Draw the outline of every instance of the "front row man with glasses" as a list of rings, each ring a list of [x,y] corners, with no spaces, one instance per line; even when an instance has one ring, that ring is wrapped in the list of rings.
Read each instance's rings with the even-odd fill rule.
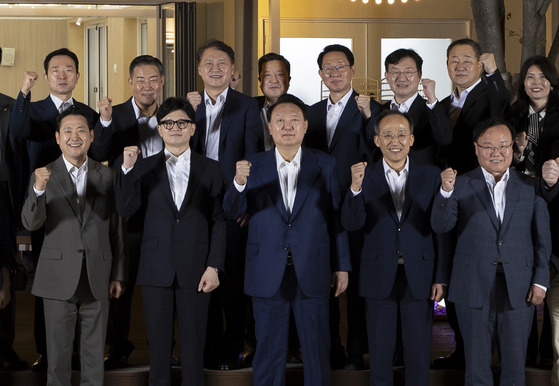
[[[405,361],[405,372],[406,384],[429,386],[430,355],[433,301],[439,301],[443,298],[449,278],[449,256],[442,248],[441,238],[445,236],[432,233],[429,221],[432,203],[440,187],[440,168],[420,163],[407,155],[415,141],[411,116],[395,111],[386,111],[376,120],[374,141],[383,154],[382,160],[370,166],[363,162],[352,165],[352,184],[346,195],[342,210],[342,224],[349,231],[364,230],[364,240],[361,258],[359,295],[365,298],[371,372],[371,385],[391,385],[393,381],[393,356],[396,346],[398,317],[401,321]]]
[[[449,168],[441,173],[442,187],[435,200],[430,221],[435,232],[447,232],[455,229],[457,234],[448,299],[454,302],[464,342],[466,367],[465,385],[493,385],[491,366],[493,350],[496,342],[500,355],[501,371],[500,385],[525,384],[525,371],[526,349],[535,305],[542,304],[549,286],[549,261],[551,253],[551,242],[549,218],[546,202],[537,193],[536,182],[510,168],[513,152],[514,131],[506,121],[498,119],[488,119],[478,124],[473,132],[473,145],[480,166],[465,174],[456,177],[457,171]],[[548,181],[544,178],[550,187],[554,184]]]
[[[137,281],[142,290],[150,352],[150,384],[171,384],[171,361],[175,311],[178,319],[183,385],[204,385],[203,357],[210,292],[219,285],[218,271],[223,269],[226,239],[226,225],[221,207],[223,187],[222,176],[218,162],[192,151],[188,143],[196,128],[194,121],[195,113],[190,103],[184,98],[168,98],[157,111],[158,131],[163,140],[165,148],[160,152],[150,157],[138,159],[139,150],[137,146],[124,147],[122,169],[117,187],[117,209],[122,216],[128,217],[138,212],[143,215],[143,235]]]

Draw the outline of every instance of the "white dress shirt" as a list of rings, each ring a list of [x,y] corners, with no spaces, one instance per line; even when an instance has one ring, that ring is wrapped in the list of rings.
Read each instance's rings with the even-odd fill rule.
[[[405,197],[405,190],[407,179],[409,172],[409,157],[406,157],[406,162],[403,169],[401,170],[399,174],[387,164],[384,157],[382,161],[386,180],[389,186],[392,198],[397,215],[399,220],[401,219],[402,210]]]
[[[402,113],[408,113],[411,106],[419,95],[419,93],[415,93],[412,97],[408,98],[407,100],[400,104],[397,103],[394,97],[392,99],[390,106],[391,106],[391,110],[397,110]]]
[[[334,104],[328,96],[327,103],[327,111],[326,122],[327,136],[328,146],[330,146],[335,131],[341,116],[346,105],[353,92],[353,89],[350,89],[339,101]]]
[[[456,92],[456,90],[451,94],[450,99],[450,105],[456,108],[462,109],[466,100],[467,96],[471,90],[477,86],[481,81],[481,77],[480,79],[472,85],[466,89],[461,92],[460,97],[457,97]]]
[[[158,124],[156,115],[149,117],[141,112],[135,101],[134,96],[131,101],[138,125],[139,134],[141,151],[144,158],[151,156],[160,152],[164,147],[163,141],[157,130],[157,126]]]
[[[191,150],[189,147],[187,150],[177,157],[165,149],[166,165],[167,173],[172,194],[175,205],[180,210],[183,201],[187,190],[189,179],[190,170]]]
[[[223,109],[227,97],[228,89],[227,87],[216,99],[215,105],[204,89],[204,99],[206,111],[206,124],[205,153],[206,157],[219,161],[219,145],[220,135],[221,117]]]

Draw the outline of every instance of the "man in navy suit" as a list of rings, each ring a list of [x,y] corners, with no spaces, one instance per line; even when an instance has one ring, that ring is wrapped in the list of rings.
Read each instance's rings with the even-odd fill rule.
[[[95,139],[91,148],[91,153],[94,158],[102,160],[108,160],[110,166],[120,167],[122,151],[126,146],[137,146],[141,151],[137,157],[147,158],[160,152],[164,147],[163,141],[157,130],[158,123],[156,115],[159,107],[159,99],[165,80],[164,69],[160,60],[149,55],[141,55],[132,60],[129,66],[129,83],[133,96],[125,102],[112,107],[112,102],[111,98],[105,98],[99,102],[100,110],[106,110],[111,119],[108,126],[96,125]],[[129,252],[128,279],[128,288],[120,298],[111,299],[107,337],[107,342],[109,350],[105,358],[105,369],[121,368],[128,366],[128,358],[135,347],[129,339],[131,306],[134,286],[136,282],[143,228],[141,215],[137,214],[128,219],[127,225]]]
[[[323,151],[335,157],[338,168],[338,177],[342,191],[346,191],[351,183],[351,166],[358,162],[373,162],[373,150],[367,145],[367,132],[373,132],[374,121],[382,108],[380,104],[367,95],[360,95],[352,89],[351,82],[356,70],[354,63],[354,54],[346,47],[338,44],[325,47],[317,59],[319,74],[330,93],[329,97],[311,106],[308,111],[309,129],[304,141],[305,146]],[[359,258],[362,242],[362,234],[358,232],[349,232],[350,248],[353,269],[347,295],[348,299],[348,309],[347,313],[348,325],[347,347],[348,357],[346,361],[339,334],[339,303],[332,297],[330,307],[332,350],[332,364],[334,368],[344,367],[355,370],[364,368],[363,354],[366,349],[366,330],[363,300],[357,295],[359,264]]]
[[[231,47],[220,41],[214,40],[199,48],[197,52],[198,72],[204,83],[204,91],[200,93],[196,91],[188,93],[187,98],[196,110],[196,123],[198,128],[192,138],[191,145],[194,150],[219,162],[226,187],[231,183],[235,175],[235,163],[251,155],[264,150],[262,124],[256,100],[230,88],[231,77],[234,71],[234,53]],[[244,248],[246,241],[246,229],[241,228],[242,222],[228,221],[227,252],[225,267],[227,274],[222,277],[222,285],[212,295],[209,322],[206,346],[206,366],[227,370],[239,367],[239,354],[244,351],[244,341],[246,326],[246,316],[249,299],[243,294]],[[223,319],[222,314],[225,318],[226,331],[218,323]]]
[[[161,106],[157,114],[158,130],[165,144],[164,150],[154,156],[136,160],[140,151],[137,146],[125,147],[123,154],[124,158],[117,191],[117,210],[126,218],[138,212],[142,214],[143,236],[137,282],[142,288],[142,292],[150,350],[150,385],[171,385],[171,359],[175,311],[178,321],[182,368],[182,385],[193,385],[200,386],[204,384],[203,357],[206,323],[210,297],[209,293],[219,285],[218,270],[222,270],[225,253],[226,226],[221,205],[223,185],[219,164],[191,150],[189,141],[196,128],[193,108],[184,98],[169,98]]]
[[[431,230],[429,220],[432,202],[440,187],[440,169],[419,162],[407,156],[414,141],[413,124],[410,116],[396,111],[386,111],[378,118],[375,127],[375,143],[381,150],[384,158],[369,168],[364,162],[353,165],[351,190],[347,194],[342,210],[342,223],[348,231],[364,229],[365,234],[361,260],[359,295],[365,297],[371,372],[371,385],[390,385],[393,381],[392,360],[396,345],[398,314],[402,327],[406,384],[429,386],[429,371],[433,301],[439,301],[443,298],[445,289],[442,285],[448,283],[448,257],[438,239]]]
[[[10,119],[10,131],[17,138],[27,141],[29,164],[29,169],[25,175],[54,161],[60,156],[61,152],[55,140],[55,133],[57,129],[56,118],[61,112],[74,105],[80,108],[90,123],[98,125],[102,124],[98,121],[99,115],[88,106],[72,98],[72,93],[79,79],[79,64],[77,56],[65,47],[49,53],[44,60],[44,77],[51,94],[41,101],[31,102],[31,90],[38,78],[37,72],[25,71],[22,88],[17,97]],[[37,351],[40,355],[36,362],[32,366],[32,370],[45,371],[47,363],[46,358],[46,343],[42,300],[36,297],[35,310],[35,339]],[[38,261],[44,235],[43,229],[32,232],[32,252],[34,260]]]
[[[473,133],[473,142],[480,167],[456,178],[457,171],[449,168],[441,173],[442,185],[433,205],[431,224],[435,232],[447,232],[455,229],[458,235],[454,255],[448,300],[454,302],[464,342],[466,366],[465,385],[493,385],[491,362],[494,347],[497,342],[501,360],[501,385],[525,385],[525,370],[526,350],[530,331],[534,306],[542,303],[549,285],[549,261],[551,254],[551,241],[549,217],[546,202],[537,194],[535,180],[510,169],[513,155],[514,131],[506,121],[498,119],[489,119],[478,124]]]
[[[339,223],[340,193],[336,170],[335,159],[321,152],[301,146],[308,124],[304,102],[286,93],[268,111],[269,126],[276,147],[237,163],[234,182],[227,191],[223,203],[226,215],[232,220],[248,215],[249,223],[244,286],[246,294],[252,296],[256,326],[257,349],[253,364],[253,378],[255,386],[268,385],[284,386],[290,308],[294,313],[303,355],[305,386],[326,386],[332,384],[329,360],[330,347],[328,315],[330,287],[334,288],[335,297],[347,288],[348,272],[351,268],[346,234]]]
[[[452,140],[452,131],[449,125],[445,108],[437,99],[435,93],[435,81],[422,77],[422,69],[423,59],[413,49],[398,49],[387,56],[385,60],[385,78],[394,94],[392,100],[383,105],[384,110],[397,110],[403,113],[408,113],[413,121],[415,141],[409,156],[421,162],[438,165],[439,147],[450,144]],[[417,91],[420,83],[423,87],[423,93],[427,99],[422,98]]]

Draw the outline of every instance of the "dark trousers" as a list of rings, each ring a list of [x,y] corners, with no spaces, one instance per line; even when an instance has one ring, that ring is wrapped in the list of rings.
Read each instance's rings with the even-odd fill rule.
[[[149,343],[150,363],[149,386],[171,386],[171,358],[172,354],[175,311],[177,316],[178,338],[181,354],[182,374],[182,386],[204,386],[204,374],[203,355],[210,294],[196,292],[198,288],[181,288],[176,286],[170,287],[158,287],[142,286],[142,292],[147,334]]]
[[[392,366],[393,358],[396,347],[397,321],[399,312],[401,320],[405,367],[405,385],[429,386],[429,378],[431,335],[433,312],[432,303],[428,298],[422,299],[414,298],[409,288],[403,265],[399,265],[393,288],[389,296],[383,299],[365,298],[370,360],[370,385],[393,385],[393,370]]]
[[[287,266],[278,292],[272,298],[263,298],[253,297],[253,304],[256,328],[257,347],[253,364],[253,382],[255,386],[285,386],[285,370],[288,339],[290,310],[293,310],[301,347],[304,366],[304,386],[329,386],[331,382],[331,373],[329,359],[330,348],[328,314],[328,297],[307,297],[299,286],[293,266]]]
[[[456,309],[464,341],[466,369],[465,376],[465,385],[492,386],[493,380],[491,365],[493,350],[496,345],[500,354],[501,374],[500,385],[525,385],[525,363],[528,339],[532,321],[533,305],[526,303],[514,310],[511,306],[506,285],[506,279],[504,273],[497,273],[490,296],[483,308],[472,308],[462,304],[456,303]]]

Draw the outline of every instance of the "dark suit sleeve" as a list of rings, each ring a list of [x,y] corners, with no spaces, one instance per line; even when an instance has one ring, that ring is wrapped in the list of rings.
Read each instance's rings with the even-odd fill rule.
[[[113,148],[112,142],[114,133],[114,127],[113,125],[114,119],[112,119],[110,124],[106,127],[102,126],[101,120],[100,116],[94,127],[94,140],[90,147],[89,154],[93,159],[99,162],[105,161],[110,159],[112,155],[111,151]]]
[[[541,196],[535,195],[534,212],[532,219],[532,237],[534,245],[534,263],[532,280],[532,284],[539,284],[549,289],[550,276],[549,275],[549,262],[552,251],[549,212],[548,214],[547,205]]]
[[[42,196],[38,197],[36,195],[33,188],[35,181],[35,174],[33,173],[30,178],[28,195],[23,207],[21,216],[23,225],[27,230],[34,231],[42,227],[47,218],[46,213],[46,191]],[[50,183],[55,183],[51,181]]]
[[[510,114],[510,94],[506,88],[500,71],[497,69],[495,73],[490,76],[485,76],[487,83],[487,89],[491,111],[491,117],[498,118],[508,119]]]
[[[248,107],[245,119],[245,157],[264,151],[264,140],[263,136],[262,123],[257,101],[253,98],[249,98]]]
[[[330,186],[332,202],[332,210],[330,214],[330,241],[331,249],[330,253],[331,257],[331,268],[332,272],[341,271],[351,271],[351,264],[349,254],[349,244],[346,231],[342,227],[340,219],[340,210],[341,198],[339,181],[337,177],[336,164],[333,158],[329,172],[330,178]]]
[[[114,194],[111,203],[110,214],[111,212],[110,225],[110,240],[113,259],[110,277],[110,281],[127,281],[128,264],[127,253],[125,253],[125,236],[126,232],[125,227],[125,221],[118,213],[116,207],[116,194]],[[113,186],[116,186],[118,179],[116,173],[113,173]]]
[[[431,225],[433,230],[437,233],[445,233],[450,231],[456,226],[458,211],[458,203],[456,199],[456,192],[454,191],[452,195],[448,198],[443,197],[440,192],[436,194],[433,205],[431,216]]]
[[[371,116],[368,120],[363,118],[363,126],[362,130],[366,144],[367,144],[368,152],[371,158],[366,161],[372,164],[378,157],[374,155],[379,152],[378,148],[374,143],[374,137],[375,135],[374,128],[376,120],[382,111],[382,105],[373,99],[371,99],[370,106],[371,112]]]
[[[247,200],[246,193],[249,186],[245,186],[245,188],[242,193],[238,191],[233,182],[232,181],[225,194],[223,201],[223,209],[225,214],[227,218],[234,221],[238,218],[243,217],[247,211]]]
[[[15,137],[22,139],[30,139],[31,135],[30,118],[30,105],[31,91],[24,97],[20,90],[18,95],[13,109],[10,118],[10,130]]]
[[[345,197],[341,212],[341,222],[343,227],[348,231],[355,231],[359,230],[364,226],[366,219],[366,214],[363,194],[363,190],[358,194],[354,196],[353,192],[349,188]]]
[[[133,168],[126,175],[121,169],[117,174],[117,181],[115,185],[116,203],[117,212],[121,216],[127,218],[133,215],[140,208],[142,200],[141,185],[142,177],[139,162],[136,162]]]
[[[432,135],[435,141],[438,145],[443,146],[449,145],[452,141],[452,130],[450,127],[449,119],[444,106],[440,102],[436,102],[432,109],[425,105],[427,112],[427,117],[428,115]]]
[[[224,271],[224,263],[226,251],[227,225],[222,208],[223,188],[223,180],[218,163],[214,169],[211,190],[210,194],[211,196],[213,210],[212,217],[212,225],[209,251],[206,265],[216,268],[220,271]]]
[[[434,283],[448,285],[450,281],[452,260],[452,235],[450,231],[446,233],[433,233],[436,253],[436,266],[435,270]],[[441,185],[441,181],[440,174],[437,174],[434,185],[433,190],[435,197],[440,196],[439,190]]]

